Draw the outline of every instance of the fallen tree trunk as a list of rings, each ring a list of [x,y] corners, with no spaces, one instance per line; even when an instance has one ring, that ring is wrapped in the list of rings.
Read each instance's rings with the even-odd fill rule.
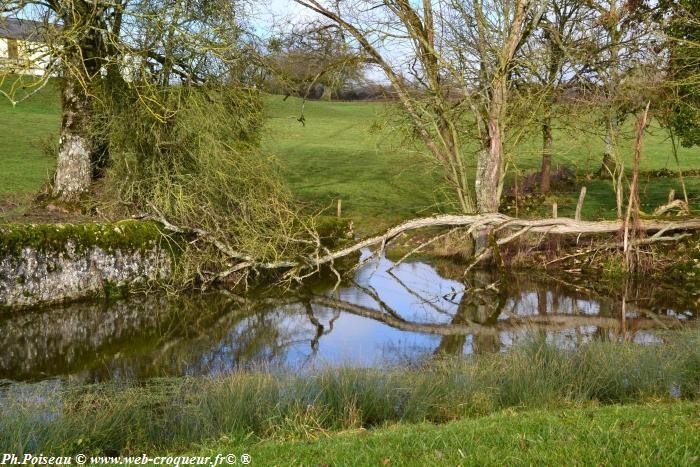
[[[536,219],[532,220],[516,218],[501,214],[486,214],[484,215],[447,215],[410,220],[390,229],[382,235],[375,236],[358,242],[353,245],[318,258],[317,262],[320,266],[372,246],[381,245],[382,249],[388,243],[401,234],[409,231],[432,227],[466,227],[470,233],[477,230],[493,233],[515,231],[497,240],[497,245],[503,245],[526,233],[550,235],[590,235],[620,232],[623,227],[623,221],[578,221],[568,218]],[[690,219],[681,221],[649,220],[639,220],[639,230],[656,234],[645,241],[649,243],[657,239],[661,241],[668,240],[668,237],[661,237],[663,233],[675,231],[687,231],[700,230],[700,219]]]
[[[224,278],[238,271],[249,269],[317,269],[325,265],[332,265],[336,261],[370,247],[380,246],[379,252],[382,253],[387,244],[405,232],[434,227],[466,228],[468,234],[477,231],[494,235],[498,246],[506,244],[525,234],[556,235],[565,236],[570,234],[575,236],[606,234],[621,232],[624,227],[623,220],[607,221],[583,221],[563,217],[540,219],[521,219],[498,213],[477,215],[444,215],[410,220],[396,226],[379,235],[368,238],[336,251],[321,253],[317,251],[305,258],[273,262],[258,261],[250,255],[234,251],[214,240],[212,236],[199,229],[190,229],[173,225],[161,217],[144,216],[161,222],[166,229],[178,232],[188,232],[197,236],[204,241],[210,241],[234,263],[231,268],[219,274],[219,278]],[[639,231],[654,235],[642,240],[644,244],[682,239],[685,235],[670,237],[662,235],[669,232],[683,232],[700,230],[700,218],[677,220],[648,219],[639,221]]]

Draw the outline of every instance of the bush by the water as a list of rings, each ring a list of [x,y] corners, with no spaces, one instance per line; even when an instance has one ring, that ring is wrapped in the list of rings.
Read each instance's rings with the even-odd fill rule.
[[[0,419],[0,446],[11,452],[50,452],[139,453],[145,450],[185,451],[194,445],[222,439],[249,443],[261,439],[313,438],[333,431],[398,423],[439,422],[491,413],[507,408],[553,407],[700,398],[700,332],[668,333],[668,344],[642,346],[630,343],[594,342],[567,351],[544,340],[533,342],[504,354],[482,355],[460,359],[436,359],[416,369],[330,369],[302,377],[288,373],[246,372],[211,378],[162,379],[139,383],[111,383],[83,386],[52,382],[33,385],[13,384],[3,388],[0,397],[3,413]]]
[[[153,102],[141,102],[143,96],[135,95],[120,98],[115,105],[109,106],[103,122],[109,149],[110,164],[103,182],[104,202],[117,216],[142,213],[157,215],[178,226],[195,227],[208,233],[208,237],[243,256],[247,255],[263,261],[294,257],[308,242],[303,220],[290,192],[277,172],[275,162],[259,150],[260,129],[264,121],[260,96],[255,90],[232,86],[180,86],[164,89],[152,97]],[[183,266],[190,269],[181,277],[188,278],[205,270],[214,271],[226,267],[226,260],[209,241],[189,245]]]

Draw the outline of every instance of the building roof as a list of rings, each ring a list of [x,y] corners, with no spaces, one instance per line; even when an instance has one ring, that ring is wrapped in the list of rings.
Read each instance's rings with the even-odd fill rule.
[[[41,41],[47,26],[45,23],[36,21],[14,18],[0,17],[0,38],[36,41]]]

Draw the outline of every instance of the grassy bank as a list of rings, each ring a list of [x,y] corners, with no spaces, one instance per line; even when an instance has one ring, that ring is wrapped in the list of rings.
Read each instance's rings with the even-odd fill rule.
[[[608,404],[695,400],[700,397],[700,332],[691,331],[667,336],[669,344],[648,346],[602,342],[587,343],[575,351],[563,350],[542,340],[525,345],[505,354],[483,355],[461,360],[437,360],[420,368],[384,370],[356,369],[322,371],[304,378],[287,373],[246,372],[214,378],[152,380],[141,384],[114,383],[79,387],[53,382],[30,386],[14,385],[5,388],[0,401],[0,447],[9,452],[96,453],[186,452],[224,439],[233,446],[270,441],[315,439],[342,431],[384,427],[395,424],[442,423],[481,416],[512,408],[522,409],[582,407],[592,404]]]
[[[307,441],[275,442],[248,444],[215,443],[204,450],[206,454],[214,456],[219,453],[249,453],[253,465],[314,465],[352,466],[389,465],[394,466],[437,465],[452,466],[475,465],[674,465],[697,465],[700,458],[698,431],[700,427],[700,402],[682,403],[523,411],[510,410],[483,417],[453,422],[444,425],[422,424],[406,426],[402,425],[367,432],[359,431]]]

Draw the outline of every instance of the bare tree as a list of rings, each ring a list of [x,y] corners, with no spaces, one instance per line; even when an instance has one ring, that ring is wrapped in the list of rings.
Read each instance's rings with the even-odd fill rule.
[[[465,212],[497,212],[503,187],[505,155],[503,146],[511,73],[516,55],[525,37],[542,15],[544,3],[537,0],[473,1],[454,0],[446,3],[434,3],[429,0],[416,4],[403,0],[388,0],[378,5],[364,0],[350,2],[339,0],[331,4],[316,0],[294,0],[300,4],[333,21],[349,33],[373,63],[381,69],[391,84],[415,131],[443,172],[445,178],[454,191],[461,210]],[[471,115],[475,119],[479,149],[476,159],[476,178],[473,191],[468,181],[467,163],[463,147],[469,138],[463,122]]]
[[[285,99],[291,95],[302,97],[321,97],[327,99],[339,96],[348,86],[361,81],[363,73],[364,57],[353,48],[346,40],[344,30],[337,25],[320,22],[312,22],[292,29],[269,40],[265,52],[261,54],[261,65],[266,76],[262,84],[272,92],[284,94]]]
[[[506,133],[509,99],[513,84],[513,72],[518,63],[518,54],[529,35],[540,21],[547,3],[538,0],[492,1],[476,0],[469,2],[453,0],[452,5],[456,14],[448,24],[454,33],[455,42],[452,48],[459,58],[460,76],[467,92],[473,91],[472,109],[476,119],[480,149],[478,153],[475,187],[478,212],[498,212],[505,174],[505,160],[504,141]]]
[[[452,109],[447,97],[447,90],[443,85],[442,58],[435,42],[435,21],[432,4],[426,0],[421,11],[404,0],[390,1],[371,9],[368,2],[361,1],[353,4],[338,2],[332,5],[326,5],[316,0],[294,0],[298,3],[333,21],[349,33],[364,51],[370,61],[380,68],[392,85],[417,134],[435,159],[442,167],[447,181],[453,187],[461,210],[465,212],[474,212],[475,206],[467,181],[467,177]],[[417,99],[408,75],[411,66],[419,69],[424,88],[423,99]],[[397,61],[387,49],[387,42],[394,42],[396,46],[411,50],[409,61]]]
[[[548,7],[540,22],[539,27],[530,37],[521,51],[522,60],[518,63],[519,67],[518,72],[523,74],[522,79],[527,83],[533,82],[539,94],[541,111],[540,127],[542,136],[542,160],[540,174],[540,192],[546,194],[550,192],[551,168],[553,152],[553,137],[554,119],[561,107],[560,98],[565,89],[575,84],[582,66],[579,47],[586,36],[584,29],[586,15],[590,13],[579,0],[550,0]]]
[[[652,9],[643,2],[630,2],[619,0],[591,0],[584,4],[593,14],[587,17],[588,43],[584,69],[581,74],[588,82],[594,99],[590,103],[603,109],[605,151],[600,174],[608,174],[613,179],[613,189],[615,193],[618,217],[622,218],[624,191],[623,185],[624,173],[624,164],[618,145],[622,125],[627,116],[643,108],[646,102],[640,95],[645,86],[650,87],[649,83],[653,81],[659,58],[655,50],[662,38],[661,32],[652,18]]]

